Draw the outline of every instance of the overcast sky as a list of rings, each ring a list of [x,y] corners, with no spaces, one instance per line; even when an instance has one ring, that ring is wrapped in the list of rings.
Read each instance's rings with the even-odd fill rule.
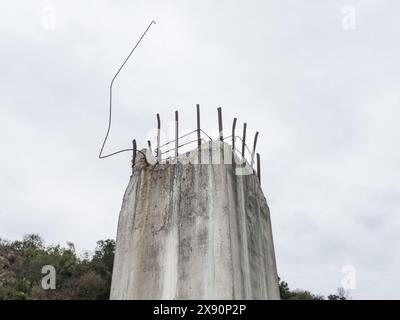
[[[262,158],[262,186],[270,206],[279,275],[293,288],[302,288],[326,295],[336,290],[346,276],[355,275],[355,289],[350,291],[352,298],[400,298],[399,260],[400,228],[399,112],[400,94],[400,3],[396,0],[354,0],[196,1],[26,1],[0,0],[0,237],[15,240],[27,233],[40,233],[48,244],[74,242],[80,252],[94,249],[96,240],[115,237],[119,210],[130,173],[130,153],[103,160],[96,158],[106,129],[108,110],[108,89],[111,78],[151,20],[157,21],[115,83],[113,125],[106,152],[130,146],[134,137],[143,148],[149,131],[155,127],[155,114],[159,111],[164,124],[172,120],[174,110],[179,110],[181,127],[189,129],[195,128],[195,103],[202,104],[202,127],[216,130],[217,124],[217,107],[222,105],[225,127],[229,129],[233,116],[238,117],[238,128],[246,120],[250,129],[260,131],[258,150]]]

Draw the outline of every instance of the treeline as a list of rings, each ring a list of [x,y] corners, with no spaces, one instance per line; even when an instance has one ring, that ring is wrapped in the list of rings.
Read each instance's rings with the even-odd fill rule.
[[[303,290],[302,289],[290,290],[287,282],[283,281],[279,281],[280,296],[282,300],[349,300],[350,298],[347,291],[345,291],[342,287],[338,288],[337,293],[329,294],[326,299],[325,296],[318,294],[314,294],[309,291]]]
[[[0,239],[0,300],[28,300],[32,299],[49,300],[105,300],[109,298],[115,247],[115,241],[110,239],[98,241],[93,255],[86,254],[78,255],[73,244],[68,242],[66,248],[59,245],[46,246],[42,238],[36,234],[25,235],[22,241],[8,241]],[[286,282],[280,281],[279,286],[282,300],[321,300],[326,298],[320,295],[314,295],[308,291],[300,290],[291,291]],[[42,274],[42,267],[48,265],[53,266],[56,271],[55,283],[56,289],[43,290],[42,281],[46,274]],[[329,300],[340,300],[347,299],[347,295],[341,288],[337,294],[328,295]]]
[[[74,245],[69,242],[65,248],[58,245],[45,246],[41,237],[35,234],[24,236],[23,241],[15,241],[11,242],[0,239],[0,300],[9,299],[17,300],[24,299],[68,299],[83,299],[87,300],[100,299],[108,299],[110,290],[115,244],[114,240],[98,241],[94,254],[90,256],[86,254],[80,256],[76,253]],[[42,285],[42,280],[45,275],[41,273],[44,265],[52,265],[56,271],[56,290],[43,290]]]

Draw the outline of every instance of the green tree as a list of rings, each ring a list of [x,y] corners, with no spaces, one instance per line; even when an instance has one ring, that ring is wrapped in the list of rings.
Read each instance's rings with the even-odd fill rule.
[[[90,268],[100,276],[104,282],[103,290],[98,292],[98,299],[108,299],[110,294],[111,283],[113,266],[114,259],[115,245],[115,241],[110,239],[98,241],[93,257],[89,264]]]
[[[328,295],[328,300],[349,300],[349,296],[348,292],[342,287],[339,287],[336,294],[332,294]]]
[[[98,242],[93,256],[87,255],[82,258],[78,257],[73,243],[67,243],[66,248],[59,245],[45,246],[43,239],[38,234],[31,234],[23,237],[22,241],[9,242],[0,239],[0,299],[109,299],[115,244],[115,240],[102,240]],[[56,290],[44,290],[40,284],[43,276],[41,272],[44,265],[52,265],[56,271]]]
[[[325,298],[323,295],[310,293],[310,291],[297,289],[295,290],[290,290],[288,283],[279,279],[279,284],[280,296],[282,300],[324,300]],[[337,294],[333,295],[332,294],[328,296],[328,300],[346,300],[350,298],[343,288],[339,288]]]

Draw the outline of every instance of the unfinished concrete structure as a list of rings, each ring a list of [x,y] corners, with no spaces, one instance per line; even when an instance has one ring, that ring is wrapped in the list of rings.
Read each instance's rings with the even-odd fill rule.
[[[248,162],[241,160],[235,151],[235,118],[233,129],[233,147],[224,142],[222,135],[218,141],[200,142],[200,129],[198,120],[198,146],[190,152],[178,155],[176,142],[175,157],[161,162],[159,140],[157,146],[157,153],[153,160],[150,150],[134,151],[134,169],[124,196],[118,224],[117,240],[110,299],[279,299],[279,289],[269,209],[260,186],[259,178]],[[254,158],[253,151],[251,165]]]

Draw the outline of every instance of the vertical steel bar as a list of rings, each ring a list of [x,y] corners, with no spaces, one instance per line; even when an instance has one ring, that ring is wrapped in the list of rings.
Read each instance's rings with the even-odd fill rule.
[[[175,157],[177,161],[178,158],[178,111],[175,111]]]
[[[243,131],[242,146],[242,156],[244,159],[245,155],[245,149],[246,133],[247,123],[244,123],[243,127]]]
[[[223,133],[222,116],[222,108],[220,107],[216,110],[218,110],[218,118],[219,134],[219,140],[222,141],[223,141]]]
[[[261,167],[260,159],[260,155],[261,154],[257,153],[257,176],[259,180],[260,186],[261,184],[261,171],[260,167]]]
[[[198,104],[196,105],[197,111],[197,133],[198,147],[200,147],[201,143],[200,121],[200,105]]]
[[[148,148],[151,155],[153,155],[152,149],[151,142],[150,140],[147,141],[148,145]]]
[[[136,141],[137,140],[133,139],[132,144],[133,149],[132,160],[132,175],[134,172],[134,167],[136,159],[137,146]]]
[[[161,158],[160,141],[160,136],[161,126],[160,117],[158,113],[157,114],[157,162],[161,162]]]
[[[253,167],[255,154],[256,146],[259,133],[260,132],[256,132],[254,139],[253,150],[252,149],[251,160],[251,168]]]
[[[232,133],[232,148],[234,154],[235,151],[235,130],[237,119],[238,118],[234,118],[233,120]]]

